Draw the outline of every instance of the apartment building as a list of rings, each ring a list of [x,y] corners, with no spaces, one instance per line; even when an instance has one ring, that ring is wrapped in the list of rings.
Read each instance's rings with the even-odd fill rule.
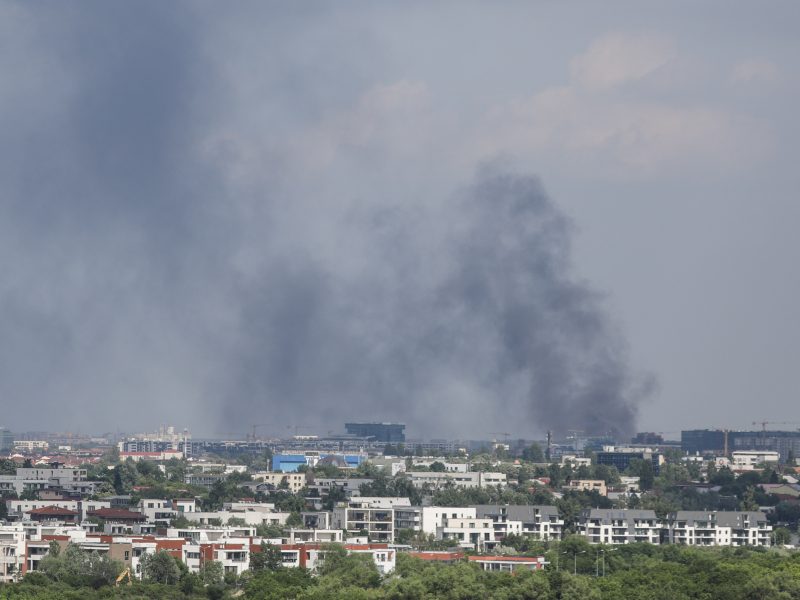
[[[24,565],[25,559],[26,537],[24,527],[20,524],[9,524],[7,525],[0,525],[0,583],[8,583],[17,581],[21,574]]]
[[[411,504],[409,499],[404,497],[359,497],[351,499],[348,503],[334,508],[332,517],[333,527],[345,530],[354,535],[365,532],[370,540],[382,542],[390,542],[394,541],[395,523],[395,517],[394,508],[398,506],[407,507]]]
[[[172,501],[163,499],[141,499],[137,506],[139,512],[143,514],[148,522],[164,526],[169,526],[172,520],[178,517],[178,512],[174,507]]]
[[[569,481],[565,488],[569,490],[584,491],[589,492],[596,491],[602,496],[607,496],[607,487],[604,480],[594,480],[574,479]]]
[[[280,548],[282,566],[286,568],[305,568],[312,572],[318,571],[324,561],[325,555],[324,545],[319,544],[282,544]],[[370,543],[368,544],[345,544],[344,547],[348,554],[365,554],[370,556],[381,574],[387,575],[394,571],[396,562],[396,551],[387,544],[383,543]],[[260,552],[260,544],[253,543],[250,548],[250,552]]]
[[[437,529],[443,525],[446,519],[454,519],[458,518],[471,519],[477,518],[475,507],[407,506],[396,506],[395,511],[395,529],[409,529],[422,532],[428,535],[436,535]]]
[[[252,475],[253,481],[262,482],[268,484],[273,489],[284,489],[296,493],[303,489],[306,485],[306,473],[289,472],[285,473],[281,472],[257,472]]]
[[[491,486],[498,486],[505,487],[507,483],[507,479],[506,475],[502,473],[486,472],[429,472],[409,471],[407,475],[415,487],[422,487],[427,485],[432,489],[440,489],[447,486],[452,485],[463,488],[477,488]]]
[[[444,517],[442,524],[436,530],[436,540],[452,540],[463,548],[480,552],[491,550],[498,542],[495,537],[494,525],[492,519],[468,518],[452,518]]]
[[[475,505],[475,509],[477,518],[487,518],[492,520],[496,539],[501,540],[510,535],[523,535],[530,536],[543,540],[557,540],[562,538],[564,522],[560,517],[556,507],[549,505],[530,506],[526,505]]]
[[[576,528],[579,535],[583,535],[591,544],[626,544],[638,542],[648,542],[654,544],[659,544],[662,525],[653,510],[615,509],[585,509],[579,517]]]
[[[86,520],[88,512],[111,507],[110,501],[104,500],[13,500],[5,500],[9,519],[21,520],[25,519],[29,519],[30,511],[52,506],[69,510],[74,511],[79,514],[79,520],[82,521]]]
[[[668,539],[672,543],[699,546],[759,546],[766,547],[770,545],[772,528],[769,524],[764,513],[759,511],[718,511],[714,512],[698,511],[678,511],[667,516]]]
[[[780,460],[780,455],[777,451],[763,450],[738,450],[731,453],[731,464],[734,469],[752,469],[759,465],[773,464],[774,465],[778,464]]]

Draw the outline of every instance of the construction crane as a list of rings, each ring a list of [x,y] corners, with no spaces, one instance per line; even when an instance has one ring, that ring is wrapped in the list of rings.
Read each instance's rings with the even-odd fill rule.
[[[115,587],[119,587],[120,583],[127,577],[127,584],[129,587],[132,583],[132,580],[130,568],[126,568],[118,576],[115,581]]]
[[[766,431],[766,425],[799,425],[800,423],[796,422],[790,422],[782,421],[784,422],[766,421],[755,421],[751,423],[754,427],[757,425],[761,425],[762,429],[762,433]]]
[[[251,427],[251,434],[248,435],[248,439],[254,442],[256,441],[256,432],[257,428],[262,427],[272,426],[272,423],[262,423],[260,424],[252,424]]]
[[[299,435],[299,430],[302,429],[312,429],[312,427],[303,425],[298,425],[290,426],[292,425],[287,425],[287,429],[291,429],[293,426],[294,430],[294,435],[295,437]]]

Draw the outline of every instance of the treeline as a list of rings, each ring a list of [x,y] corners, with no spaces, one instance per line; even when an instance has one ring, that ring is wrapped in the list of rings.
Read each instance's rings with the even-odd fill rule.
[[[398,555],[396,573],[382,578],[368,555],[348,554],[339,546],[330,546],[320,574],[316,577],[301,569],[282,569],[277,556],[263,555],[240,579],[223,575],[220,565],[211,562],[200,574],[192,573],[165,553],[150,559],[145,566],[145,581],[114,587],[112,579],[119,566],[101,558],[81,555],[74,548],[52,558],[41,572],[29,573],[21,583],[0,585],[0,598],[25,600],[125,598],[136,599],[168,598],[178,600],[241,598],[248,600],[400,600],[425,599],[464,600],[473,598],[551,600],[786,600],[800,598],[800,553],[742,548],[705,549],[639,544],[617,547],[591,546],[579,538],[573,538],[552,545],[544,552],[550,563],[546,571],[506,573],[486,572],[471,563],[441,564],[425,562],[405,554]]]

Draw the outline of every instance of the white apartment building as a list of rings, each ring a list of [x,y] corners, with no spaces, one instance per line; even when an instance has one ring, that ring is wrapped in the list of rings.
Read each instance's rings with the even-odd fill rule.
[[[428,472],[410,471],[407,475],[415,487],[422,487],[427,485],[434,489],[439,489],[449,485],[465,488],[477,488],[491,486],[506,486],[507,482],[507,477],[504,473],[484,472],[449,473],[447,472]]]
[[[30,511],[53,506],[74,511],[79,513],[81,522],[86,520],[88,512],[111,507],[110,501],[104,500],[5,500],[9,518],[20,520],[27,519]]]
[[[24,565],[26,550],[26,539],[25,530],[21,524],[11,524],[7,525],[0,525],[0,583],[10,583],[18,580]]]
[[[260,525],[284,525],[292,513],[287,512],[252,510],[245,510],[229,511],[224,510],[220,511],[210,511],[206,512],[202,511],[189,512],[182,515],[190,522],[202,525],[209,525],[213,523],[218,522],[224,525],[229,523],[230,519],[242,519],[247,526],[256,527]]]
[[[669,541],[672,543],[699,546],[770,546],[772,527],[768,522],[764,513],[757,511],[718,511],[714,512],[696,511],[678,511],[669,515],[667,522]]]
[[[576,455],[571,455],[567,454],[561,456],[561,465],[571,465],[576,468],[582,466],[591,466],[591,459],[589,458],[580,457]]]
[[[437,527],[436,540],[453,540],[462,548],[483,552],[492,548],[498,543],[495,538],[493,521],[489,519],[469,518],[445,518],[441,526]]]
[[[14,449],[18,451],[32,452],[36,450],[47,450],[49,447],[49,442],[42,440],[16,440],[14,443]]]
[[[626,544],[638,542],[648,542],[654,544],[659,544],[662,525],[653,510],[617,509],[585,509],[580,515],[577,525],[577,533],[584,536],[592,544]]]
[[[288,544],[307,543],[343,543],[344,538],[342,529],[289,529]]]
[[[365,531],[370,540],[388,543],[394,541],[395,528],[394,524],[395,518],[394,508],[398,506],[407,507],[411,504],[407,497],[355,497],[346,504],[334,508],[332,517],[333,527],[345,530],[355,535]]]
[[[369,459],[369,463],[382,470],[389,476],[393,477],[402,472],[406,472],[406,462],[404,458],[400,457],[377,457]]]
[[[420,466],[428,468],[435,462],[437,462],[444,465],[444,472],[451,473],[467,473],[469,470],[469,465],[465,462],[456,462],[458,463],[448,462],[444,459],[433,457],[416,457],[411,459],[412,468]]]
[[[780,456],[777,451],[755,450],[732,451],[731,458],[731,464],[734,469],[752,469],[761,464],[779,464]]]
[[[178,516],[178,512],[174,509],[171,501],[162,499],[141,499],[137,506],[138,511],[144,515],[148,523],[166,526],[170,525],[172,520]]]
[[[602,496],[607,496],[607,488],[604,480],[593,480],[571,479],[565,488],[566,489],[591,492],[596,491]]]
[[[91,493],[97,485],[93,482],[87,482],[87,469],[58,467],[26,467],[17,468],[15,475],[0,475],[0,492],[13,492],[20,496],[25,490],[40,490],[48,488],[60,488]]]
[[[407,506],[397,506],[394,511],[395,517],[395,529],[410,529],[414,531],[420,531],[426,534],[435,536],[439,527],[443,526],[446,518],[454,519],[458,518],[471,519],[477,518],[475,507]]]
[[[257,472],[252,475],[253,481],[265,483],[271,486],[275,489],[287,489],[293,493],[297,493],[305,487],[307,479],[305,473],[287,472]]]

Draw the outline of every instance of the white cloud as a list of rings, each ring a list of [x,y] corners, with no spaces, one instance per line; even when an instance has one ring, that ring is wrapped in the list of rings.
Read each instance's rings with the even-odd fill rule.
[[[779,80],[781,74],[779,68],[773,63],[767,60],[755,59],[747,59],[735,65],[731,74],[731,80],[735,83],[773,83]]]
[[[718,103],[674,103],[666,101],[663,89],[674,73],[657,87],[632,93],[621,85],[650,76],[667,63],[678,65],[672,43],[663,37],[615,34],[602,38],[570,62],[572,77],[570,85],[547,88],[527,98],[517,99],[494,107],[479,128],[475,148],[486,155],[509,154],[537,159],[558,158],[561,163],[622,178],[650,176],[678,170],[728,169],[762,160],[771,150],[773,134],[767,123]]]
[[[633,35],[614,33],[605,36],[592,43],[586,52],[572,59],[570,66],[572,80],[575,84],[592,89],[605,89],[641,79],[655,72],[675,57],[675,53],[672,42],[663,36],[639,34]]]

